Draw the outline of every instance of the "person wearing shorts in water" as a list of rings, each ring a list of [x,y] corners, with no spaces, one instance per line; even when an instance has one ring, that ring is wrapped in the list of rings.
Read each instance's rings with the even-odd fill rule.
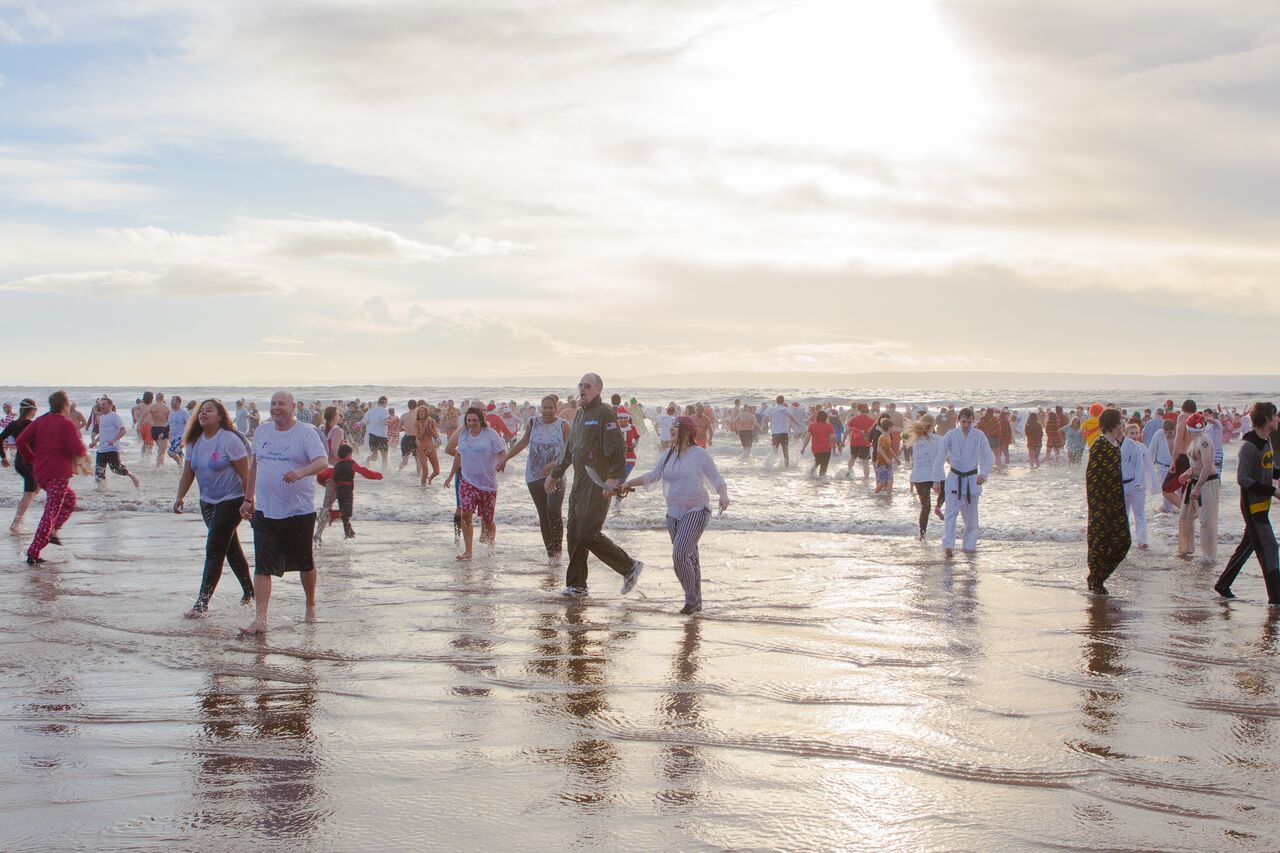
[[[103,397],[97,403],[94,410],[99,428],[98,435],[90,445],[97,448],[95,459],[95,481],[100,487],[106,484],[106,472],[108,468],[116,474],[130,479],[136,489],[141,485],[138,478],[129,471],[122,462],[119,454],[120,442],[128,431],[109,398]]]
[[[288,572],[299,572],[306,599],[305,620],[313,623],[316,618],[316,574],[312,548],[316,517],[314,502],[316,475],[327,467],[328,456],[317,430],[296,420],[296,405],[292,394],[279,390],[272,396],[270,405],[271,423],[258,429],[255,434],[241,517],[251,521],[254,532],[255,573],[254,580],[256,619],[240,631],[245,634],[266,633],[273,577],[281,577]]]
[[[400,451],[402,455],[399,471],[403,471],[412,458],[415,462],[415,467],[417,458],[416,410],[420,402],[411,398],[407,403],[408,409],[406,413],[401,419],[401,426]]]

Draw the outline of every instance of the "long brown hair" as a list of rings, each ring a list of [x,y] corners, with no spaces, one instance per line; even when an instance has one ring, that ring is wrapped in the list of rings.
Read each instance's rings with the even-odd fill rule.
[[[219,400],[211,398],[201,402],[196,411],[196,415],[189,420],[184,437],[184,445],[191,446],[204,433],[199,421],[199,412],[206,404],[212,404],[218,413],[219,427],[239,435],[223,403]]]

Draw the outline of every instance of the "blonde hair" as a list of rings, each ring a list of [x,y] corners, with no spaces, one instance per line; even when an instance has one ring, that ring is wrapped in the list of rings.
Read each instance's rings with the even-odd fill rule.
[[[932,431],[935,421],[934,416],[930,414],[926,414],[915,421],[910,421],[905,424],[903,432],[903,445],[910,448],[917,440],[928,434]]]

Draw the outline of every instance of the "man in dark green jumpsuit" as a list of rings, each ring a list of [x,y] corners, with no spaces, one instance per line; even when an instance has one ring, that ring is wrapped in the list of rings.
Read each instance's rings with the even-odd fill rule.
[[[581,596],[587,594],[588,554],[593,554],[625,579],[621,592],[625,595],[634,588],[643,567],[601,532],[608,513],[610,500],[625,475],[625,441],[613,408],[601,400],[602,380],[597,374],[586,374],[579,384],[580,408],[574,418],[564,454],[544,483],[548,494],[561,486],[559,482],[570,465],[575,469],[566,528],[569,553],[565,594]],[[593,479],[587,468],[594,472],[600,483]]]

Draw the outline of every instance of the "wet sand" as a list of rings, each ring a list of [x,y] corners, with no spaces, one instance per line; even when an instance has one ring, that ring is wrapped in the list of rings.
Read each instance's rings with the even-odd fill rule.
[[[1218,601],[1208,590],[1216,570],[1156,553],[1135,555],[1116,572],[1109,600],[1084,596],[1081,543],[990,542],[975,559],[942,563],[936,546],[898,537],[709,530],[703,544],[705,614],[686,619],[661,532],[625,529],[616,539],[648,564],[638,596],[620,598],[614,573],[593,567],[591,598],[580,604],[558,596],[562,574],[544,567],[535,530],[501,525],[497,555],[455,564],[449,527],[359,520],[354,543],[333,535],[320,554],[320,623],[305,625],[297,580],[276,584],[269,635],[242,639],[235,630],[250,619],[228,570],[206,620],[183,620],[199,581],[204,532],[198,516],[93,511],[76,514],[42,568],[21,565],[22,540],[0,536],[0,689],[0,848],[6,850],[351,849],[1038,849],[1265,850],[1280,847],[1280,662],[1280,621],[1268,611],[1255,565],[1242,574],[1236,602]]]

